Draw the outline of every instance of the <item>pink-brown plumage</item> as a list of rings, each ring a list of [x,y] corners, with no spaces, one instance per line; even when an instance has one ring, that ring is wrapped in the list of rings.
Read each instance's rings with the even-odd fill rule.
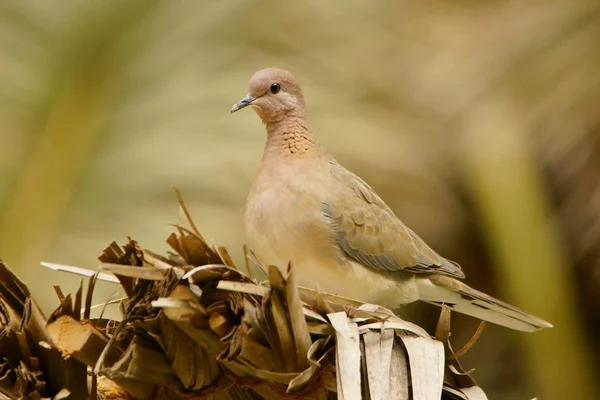
[[[267,133],[266,145],[258,172],[247,199],[245,222],[248,246],[263,265],[274,265],[283,269],[291,261],[295,266],[301,285],[371,303],[375,303],[394,308],[418,300],[439,304],[448,304],[453,310],[518,330],[531,331],[552,326],[545,321],[473,289],[460,281],[464,275],[459,265],[439,255],[401,221],[368,184],[338,163],[320,144],[309,125],[302,90],[293,75],[286,71],[271,68],[257,72],[250,80],[248,95],[232,108],[232,112],[248,106],[254,109],[265,125]]]

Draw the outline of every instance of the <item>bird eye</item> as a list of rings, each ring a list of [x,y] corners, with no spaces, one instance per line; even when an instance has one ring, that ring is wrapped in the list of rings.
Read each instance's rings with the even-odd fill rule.
[[[280,90],[281,89],[279,84],[277,83],[273,83],[270,87],[270,92],[273,94],[275,94],[279,92]]]

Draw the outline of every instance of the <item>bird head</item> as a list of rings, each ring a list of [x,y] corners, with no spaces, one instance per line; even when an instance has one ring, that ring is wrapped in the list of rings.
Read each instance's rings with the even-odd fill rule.
[[[231,112],[232,113],[249,106],[260,116],[264,123],[275,122],[293,116],[304,115],[304,101],[301,88],[294,77],[290,72],[284,70],[273,68],[268,68],[256,72],[251,78],[249,84],[248,94],[238,102],[233,105]]]

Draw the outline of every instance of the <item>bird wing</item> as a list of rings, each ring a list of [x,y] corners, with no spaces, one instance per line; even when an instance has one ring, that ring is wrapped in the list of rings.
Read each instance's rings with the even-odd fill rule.
[[[465,277],[459,265],[438,255],[417,235],[402,223],[371,187],[358,177],[338,164],[331,169],[333,183],[323,204],[322,212],[330,220],[335,232],[338,247],[350,258],[369,268],[382,272],[395,272],[400,271],[424,274],[439,274],[461,279]]]

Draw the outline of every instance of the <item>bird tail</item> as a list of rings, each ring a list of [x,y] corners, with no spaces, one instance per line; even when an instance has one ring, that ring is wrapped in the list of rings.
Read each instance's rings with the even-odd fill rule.
[[[445,303],[453,311],[468,315],[502,326],[521,331],[532,332],[544,328],[551,328],[551,324],[537,317],[522,311],[515,307],[476,290],[457,280],[449,277],[438,275],[433,275],[425,277],[418,278],[417,282],[420,293],[420,300],[440,306]]]

